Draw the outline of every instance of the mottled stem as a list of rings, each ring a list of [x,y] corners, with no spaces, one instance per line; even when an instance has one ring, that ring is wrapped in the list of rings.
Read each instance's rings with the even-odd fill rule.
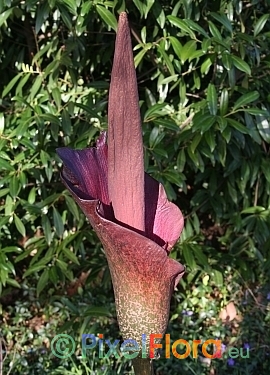
[[[154,375],[153,363],[151,359],[147,358],[140,358],[138,357],[134,359],[133,358],[132,362],[135,374],[136,375]]]

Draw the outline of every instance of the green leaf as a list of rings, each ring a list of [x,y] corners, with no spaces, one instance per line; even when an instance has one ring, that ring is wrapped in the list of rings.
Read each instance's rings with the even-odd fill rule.
[[[202,137],[201,133],[197,133],[194,138],[190,146],[190,149],[193,154],[194,154],[195,151],[197,147],[200,142]]]
[[[58,237],[62,237],[64,231],[64,227],[61,215],[59,213],[56,209],[57,208],[53,207],[53,220],[56,232],[58,236]]]
[[[71,311],[77,316],[81,315],[80,314],[78,309],[71,301],[66,298],[62,298],[61,300],[63,304],[67,306],[69,309]]]
[[[249,130],[243,125],[237,121],[231,118],[227,118],[228,123],[234,128],[240,132],[240,133],[247,134],[249,133]]]
[[[165,64],[168,69],[170,74],[173,75],[175,74],[174,68],[172,63],[169,57],[163,48],[163,46],[159,45],[158,48],[159,53],[160,53],[164,60]]]
[[[184,79],[183,76],[180,80],[179,85],[179,91],[180,103],[184,105],[186,101],[186,84]]]
[[[50,221],[48,217],[44,215],[43,215],[41,220],[42,224],[42,226],[44,233],[46,241],[48,244],[49,246],[52,240],[52,234]]]
[[[213,36],[214,37],[219,40],[221,41],[222,39],[222,37],[218,29],[213,22],[209,21],[208,22],[209,29],[211,33]]]
[[[45,20],[48,18],[50,10],[49,4],[46,2],[44,2],[39,5],[36,12],[36,18],[35,29],[35,33],[38,34]]]
[[[7,216],[0,218],[0,232],[1,230],[2,229],[3,229],[5,225],[9,222],[9,217]]]
[[[210,68],[213,64],[212,59],[209,57],[208,56],[202,64],[201,67],[201,71],[202,75],[204,75],[208,74]]]
[[[58,2],[58,8],[62,19],[65,24],[70,31],[72,30],[72,20],[70,15],[65,6],[61,5]]]
[[[42,163],[43,166],[47,166],[49,159],[50,161],[50,156],[43,150],[41,150],[40,153],[40,159]]]
[[[202,42],[201,48],[204,53],[207,53],[208,51],[211,47],[211,39],[204,39]]]
[[[151,152],[155,155],[159,155],[165,157],[163,158],[168,158],[168,153],[164,149],[157,146],[154,146],[154,150]],[[162,134],[158,137],[163,136]]]
[[[225,88],[224,88],[221,93],[220,102],[220,114],[221,116],[225,116],[227,114],[228,110],[228,105],[229,99],[228,90]]]
[[[211,13],[210,13],[212,17],[216,19],[219,22],[231,33],[232,33],[232,26],[229,20],[225,14],[220,14],[213,12]]]
[[[62,3],[67,7],[68,11],[74,15],[75,16],[77,16],[77,3],[72,0],[61,0]]]
[[[220,132],[221,130],[222,134],[227,127],[227,122],[226,118],[218,116],[217,119],[217,120],[219,124]]]
[[[269,13],[267,13],[265,14],[259,18],[259,19],[256,24],[254,28],[254,37],[255,37],[261,32],[265,25],[265,24],[267,21],[269,17]]]
[[[49,277],[49,270],[47,267],[43,272],[39,278],[37,285],[37,296],[39,296],[42,291],[47,285]]]
[[[69,114],[67,110],[65,109],[63,109],[62,114],[62,126],[64,131],[66,135],[70,135],[72,131],[72,126]]]
[[[167,103],[158,103],[149,108],[145,113],[144,118],[144,122],[152,121],[156,117],[158,117],[166,115],[167,113],[165,109]]]
[[[264,140],[265,141],[270,144],[270,131],[269,116],[258,115],[257,117],[256,115],[256,125],[259,132],[261,136]]]
[[[16,87],[16,90],[15,91],[16,95],[22,96],[22,90],[25,85],[31,76],[32,73],[24,73],[24,77],[23,75],[22,78]]]
[[[59,63],[60,65],[59,59],[54,59],[52,62],[47,65],[44,73],[44,78],[46,78],[51,72],[56,71],[59,67]]]
[[[111,27],[114,31],[117,31],[117,21],[115,16],[107,9],[103,6],[99,5],[96,5],[97,12],[98,12],[100,16],[106,24],[107,25]]]
[[[159,129],[156,127],[154,127],[151,132],[149,138],[149,144],[151,149],[154,148],[154,145],[157,138],[159,134]]]
[[[20,123],[19,126],[16,127],[12,133],[13,138],[14,136],[19,137],[25,136],[26,133],[29,128],[29,121],[27,120],[25,121]]]
[[[23,277],[24,278],[36,272],[38,272],[46,267],[45,263],[44,265],[32,266],[29,267],[24,274]]]
[[[188,59],[189,63],[190,62],[195,59],[198,61],[199,61],[199,58],[205,55],[205,52],[202,50],[196,50],[192,52],[191,53]]]
[[[48,121],[53,124],[60,125],[60,121],[58,117],[52,114],[48,113],[43,113],[43,114],[39,116],[41,118],[47,121]]]
[[[59,280],[59,278],[57,270],[58,270],[57,266],[52,266],[51,268],[50,266],[49,273],[49,278],[52,283],[56,285]]]
[[[3,249],[2,247],[1,252],[6,253],[13,252],[17,253],[21,253],[22,251],[23,250],[19,247],[15,246],[9,246],[4,248]]]
[[[8,194],[9,190],[9,188],[2,188],[4,189],[0,189],[0,197],[2,197]]]
[[[183,147],[179,153],[178,152],[177,163],[177,169],[179,172],[183,172],[186,164],[186,157],[184,148]]]
[[[2,27],[6,21],[10,16],[12,13],[14,9],[14,7],[12,7],[8,9],[0,14],[0,27]],[[11,4],[10,2],[8,6],[12,5]],[[7,5],[8,4],[2,3],[3,4]]]
[[[109,311],[108,312],[108,308],[100,306],[94,306],[92,307],[84,309],[83,316],[94,316],[98,317],[105,316],[109,316],[111,315]]]
[[[204,36],[204,37],[209,38],[209,36],[205,30],[200,26],[192,20],[190,19],[185,19],[183,20],[189,28],[198,32]]]
[[[184,243],[182,245],[183,255],[185,262],[191,269],[192,270],[196,268],[196,264],[193,253],[192,248],[193,247]]]
[[[5,169],[10,171],[14,171],[14,167],[10,164],[11,163],[7,161],[0,157],[0,169]]]
[[[196,234],[199,234],[200,232],[200,222],[198,217],[196,213],[195,213],[191,216],[193,216],[193,221],[192,223]]]
[[[177,172],[173,170],[169,170],[162,173],[162,176],[168,180],[170,182],[178,186],[181,186],[181,173]]]
[[[65,199],[67,206],[69,210],[77,221],[79,221],[80,217],[77,205],[76,204],[72,198],[70,196],[66,195],[65,194]]]
[[[207,268],[209,265],[207,256],[204,254],[201,247],[196,247],[196,251],[194,253],[195,256],[198,261],[199,264],[205,268]]]
[[[204,136],[207,143],[209,147],[211,152],[213,152],[216,146],[215,138],[215,134],[210,128],[210,130],[204,133]]]
[[[61,104],[61,96],[60,91],[58,87],[56,87],[52,89],[52,95],[54,100],[58,110],[59,108],[60,110]]]
[[[80,264],[77,257],[72,251],[67,248],[65,248],[64,247],[63,252],[69,260],[70,260],[74,263],[79,265]]]
[[[16,273],[15,272],[14,266],[11,262],[7,261],[3,261],[5,262],[1,262],[0,265],[1,268],[6,270],[8,273],[12,273],[15,276]]]
[[[43,78],[42,75],[38,75],[34,82],[34,83],[31,88],[31,91],[29,96],[29,100],[32,101],[33,101],[41,87],[43,82]]]
[[[183,46],[182,45],[178,39],[172,36],[170,36],[169,39],[173,48],[175,53],[180,60],[181,60],[181,55]]]
[[[188,60],[193,53],[196,49],[196,42],[193,40],[189,40],[182,48],[180,57],[181,59],[181,63],[184,64],[186,60]]]
[[[265,207],[259,206],[252,206],[254,207],[249,207],[241,211],[241,214],[260,214],[260,213],[265,211],[266,210]]]
[[[144,14],[144,18],[146,19],[148,14],[152,7],[155,2],[155,0],[146,0],[146,4]]]
[[[34,204],[36,197],[36,187],[32,187],[32,188],[29,193],[28,198],[28,203],[30,204]]]
[[[15,288],[21,288],[20,284],[15,280],[13,279],[7,278],[6,281],[7,284],[10,285]]]
[[[143,48],[134,58],[134,62],[135,68],[137,68],[144,56],[147,51],[147,49]]]
[[[177,17],[176,17],[172,15],[168,15],[167,18],[171,24],[177,27],[185,34],[189,35],[192,39],[196,39],[196,35],[194,33],[186,23],[182,20]]]
[[[265,110],[264,110],[257,108],[243,108],[242,111],[253,115],[257,115],[268,116],[268,112]]]
[[[1,136],[2,135],[4,130],[5,122],[4,114],[2,113],[0,113],[0,138]]]
[[[144,15],[146,5],[141,1],[139,0],[135,0],[133,1],[136,6],[138,9],[140,13],[141,17],[141,19]]]
[[[223,276],[221,272],[217,270],[215,270],[211,273],[213,284],[218,287],[222,287],[224,282],[223,281]]]
[[[175,132],[179,131],[179,126],[173,121],[169,119],[165,118],[157,118],[153,120],[154,124],[157,125],[161,126]]]
[[[26,233],[25,227],[23,223],[19,217],[14,213],[13,218],[14,216],[14,219],[15,225],[17,229],[22,236],[25,237]]]
[[[19,184],[19,180],[17,176],[15,175],[11,177],[10,182],[9,189],[10,187],[10,194],[13,198],[17,197],[17,196],[19,192],[20,187]]]
[[[209,275],[208,274],[204,276],[202,280],[203,281],[203,285],[207,286],[208,284],[209,279]]]
[[[164,11],[159,3],[160,2],[154,2],[153,7],[153,12],[154,16],[159,24],[162,30],[163,29],[164,29],[165,22],[166,20],[165,12]]]
[[[17,75],[11,80],[3,91],[2,95],[3,99],[11,90],[15,85],[19,79],[20,79],[23,74],[24,73],[20,73]]]
[[[217,113],[217,94],[216,90],[215,85],[214,85],[210,83],[208,86],[207,93],[207,98],[209,110],[211,115],[216,115]]]
[[[216,120],[215,116],[207,114],[196,114],[193,119],[193,124],[192,131],[194,132],[198,130],[200,130],[201,134],[202,134],[208,130],[215,124]]]
[[[81,16],[83,16],[87,15],[90,11],[93,5],[93,3],[88,1],[84,2],[86,3],[83,3],[81,10]]]
[[[238,57],[233,55],[231,55],[231,58],[235,67],[239,69],[239,70],[244,72],[248,74],[249,75],[251,75],[251,70],[248,64],[244,61]]]
[[[259,97],[260,96],[258,91],[251,91],[253,92],[249,92],[241,96],[235,103],[233,107],[233,109],[234,111],[243,106],[251,103],[258,99]]]
[[[251,117],[246,111],[244,114],[244,116],[246,125],[249,130],[249,133],[253,140],[260,145],[261,143],[261,138],[259,133],[256,127],[255,123],[255,119],[252,115]],[[255,177],[253,173],[253,178]]]
[[[10,195],[8,195],[6,196],[5,205],[5,216],[10,216],[14,210],[15,204],[13,200]]]
[[[194,84],[197,90],[199,90],[201,86],[201,78],[197,71],[195,71],[194,70],[193,75]]]
[[[229,53],[225,53],[225,51],[222,55],[222,61],[225,68],[229,71],[231,70],[232,66],[232,57]]]

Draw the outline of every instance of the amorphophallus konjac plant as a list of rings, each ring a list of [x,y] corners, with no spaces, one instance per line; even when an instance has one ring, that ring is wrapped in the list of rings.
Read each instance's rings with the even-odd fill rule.
[[[168,257],[168,253],[178,239],[183,227],[183,215],[177,206],[168,201],[163,186],[144,172],[143,147],[141,122],[136,75],[134,64],[129,26],[126,13],[121,13],[119,19],[109,95],[108,118],[108,134],[102,133],[96,143],[96,147],[80,150],[73,150],[67,147],[56,150],[64,165],[61,177],[64,183],[92,225],[104,247],[110,270],[114,290],[118,322],[123,339],[135,339],[140,346],[143,333],[147,340],[147,352],[149,357],[149,334],[164,334],[168,323],[170,300],[173,289],[184,273],[184,267],[176,261]]]

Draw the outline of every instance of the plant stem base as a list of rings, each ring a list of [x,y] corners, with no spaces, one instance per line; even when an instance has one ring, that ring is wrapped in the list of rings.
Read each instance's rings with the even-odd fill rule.
[[[152,360],[148,358],[136,358],[132,360],[133,367],[134,369],[135,375],[154,375],[154,372]]]

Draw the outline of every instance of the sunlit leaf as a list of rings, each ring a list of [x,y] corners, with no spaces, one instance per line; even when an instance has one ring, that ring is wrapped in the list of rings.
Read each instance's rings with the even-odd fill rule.
[[[189,35],[192,39],[196,39],[196,35],[194,33],[190,28],[184,21],[179,18],[172,15],[166,17],[168,18],[168,19],[171,24],[177,27],[185,34]]]
[[[252,102],[253,102],[259,98],[259,93],[258,91],[254,91],[242,95],[235,103],[233,107],[234,110],[236,110],[241,107],[251,103]]]
[[[207,97],[208,105],[210,113],[210,114],[215,115],[217,114],[217,94],[216,89],[214,85],[210,83],[208,86],[207,93]]]
[[[53,220],[56,232],[59,237],[61,237],[64,231],[64,227],[63,223],[62,218],[58,211],[54,206],[53,209]]]
[[[24,225],[21,219],[15,214],[13,215],[14,219],[15,225],[20,234],[21,234],[24,238],[26,234],[26,230]]]
[[[244,72],[248,74],[249,75],[251,74],[251,70],[249,65],[244,61],[238,57],[234,55],[231,55],[231,58],[235,67],[239,69],[239,70]]]
[[[269,14],[265,14],[261,16],[254,27],[254,35],[255,37],[261,32],[269,18]]]
[[[224,88],[221,93],[220,100],[220,112],[221,116],[223,116],[227,114],[228,108],[229,99],[228,90]]]
[[[96,5],[96,7],[97,11],[103,20],[106,24],[107,25],[109,25],[115,32],[117,29],[117,21],[115,17],[108,9],[103,6],[99,5]]]

